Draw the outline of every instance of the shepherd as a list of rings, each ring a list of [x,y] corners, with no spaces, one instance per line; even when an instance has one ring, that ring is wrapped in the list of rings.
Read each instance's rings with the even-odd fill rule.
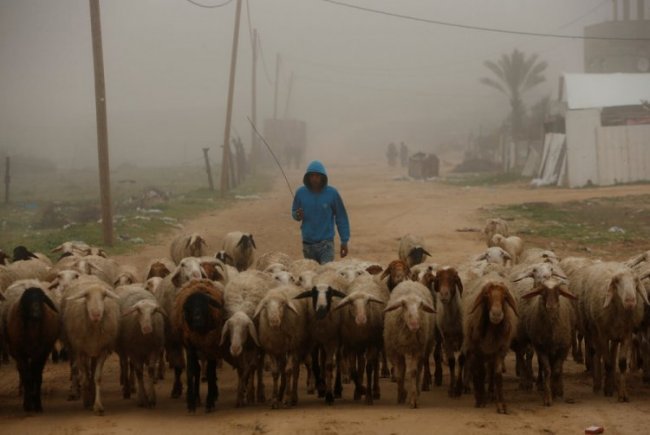
[[[314,260],[321,264],[334,261],[334,239],[335,235],[334,224],[336,224],[340,239],[340,257],[345,258],[348,253],[348,244],[350,236],[350,228],[347,213],[342,198],[336,189],[328,184],[328,178],[324,165],[318,160],[310,162],[303,178],[303,185],[296,192],[292,207],[292,217],[297,221],[301,221],[301,230],[303,245],[303,252],[304,258]]]

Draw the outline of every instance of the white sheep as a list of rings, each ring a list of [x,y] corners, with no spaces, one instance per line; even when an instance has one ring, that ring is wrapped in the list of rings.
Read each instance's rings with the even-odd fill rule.
[[[107,283],[94,276],[83,276],[73,282],[65,293],[62,303],[62,320],[66,345],[70,350],[81,376],[81,386],[84,406],[89,407],[92,402],[92,393],[93,389],[90,383],[94,380],[94,390],[95,394],[93,409],[97,414],[103,414],[104,408],[101,398],[101,384],[103,368],[106,359],[115,348],[119,330],[120,309],[117,301],[118,297]]]
[[[283,270],[287,270],[291,264],[291,258],[286,254],[282,252],[276,251],[271,251],[263,254],[257,259],[256,264],[256,269],[261,271],[265,271],[270,265],[275,264],[281,264],[286,268]]]
[[[53,277],[55,273],[52,268],[47,265],[43,262],[37,259],[26,260],[14,262],[6,266],[0,266],[0,292],[4,291],[7,288],[15,281],[25,279],[36,279],[44,281],[50,281]]]
[[[524,263],[533,264],[545,262],[555,263],[555,264],[559,263],[561,259],[557,255],[554,251],[550,250],[546,250],[539,248],[526,248],[521,254],[519,258],[519,263]]]
[[[306,314],[306,302],[293,300],[299,295],[300,288],[290,285],[288,286],[281,286],[270,289],[258,305],[253,317],[258,320],[258,335],[260,344],[265,353],[273,360],[272,370],[273,380],[272,408],[277,409],[283,403],[287,384],[286,373],[287,358],[291,358],[291,382],[287,402],[291,405],[296,405],[298,400],[297,386],[301,361],[303,360],[309,351],[307,344],[308,336]]]
[[[342,310],[341,323],[341,335],[342,353],[350,356],[351,377],[355,384],[354,400],[359,400],[363,394],[363,383],[364,371],[367,377],[365,391],[366,403],[370,405],[374,399],[380,399],[379,372],[379,354],[383,347],[383,309],[389,297],[388,289],[369,274],[357,276],[352,282],[348,290],[348,295],[340,301],[334,310]]]
[[[505,237],[509,237],[509,230],[508,223],[503,219],[499,218],[487,219],[483,232],[487,246],[488,247],[494,246],[492,243],[492,239],[495,234],[500,234]]]
[[[176,265],[174,262],[169,259],[165,258],[154,258],[149,261],[147,265],[144,269],[141,279],[143,282],[151,278],[156,277],[164,278],[168,275],[175,269]]]
[[[497,246],[500,247],[510,255],[513,264],[517,264],[521,255],[523,252],[524,243],[522,239],[516,236],[506,237],[500,234],[495,234],[492,238],[493,246]]]
[[[207,255],[206,252],[207,244],[203,236],[197,233],[193,233],[189,234],[182,234],[174,238],[170,246],[170,257],[177,265],[183,258],[190,257],[199,257]]]
[[[117,344],[117,351],[120,357],[120,367],[124,398],[129,398],[132,386],[128,374],[129,366],[134,369],[138,384],[138,405],[144,407],[154,407],[156,403],[156,395],[154,385],[156,377],[155,368],[165,342],[165,321],[166,313],[163,312],[154,296],[146,290],[133,286],[131,290],[124,291],[120,296],[120,308],[122,313]],[[144,384],[143,373],[144,366],[147,366],[148,380],[146,388]]]
[[[236,231],[225,234],[223,245],[223,251],[232,258],[233,266],[239,271],[247,270],[254,262],[254,249],[256,249],[256,245],[252,235],[253,234]]]
[[[266,273],[250,270],[241,273],[225,286],[224,299],[227,319],[222,330],[221,346],[229,345],[228,353],[231,357],[226,360],[237,369],[238,379],[236,406],[244,406],[246,402],[253,403],[255,393],[253,374],[257,372],[257,398],[259,402],[264,402],[264,386],[262,381],[263,369],[261,362],[261,355],[258,348],[259,342],[256,327],[253,320],[257,306],[274,284],[274,280]],[[247,389],[248,395],[244,397]]]
[[[408,233],[400,239],[400,242],[398,252],[399,259],[405,262],[409,267],[422,263],[427,255],[431,258],[431,254],[427,251],[421,238]]]
[[[388,358],[393,364],[396,370],[397,386],[397,403],[401,404],[407,402],[407,391],[404,385],[406,375],[408,375],[409,384],[408,389],[408,403],[412,409],[418,406],[419,386],[419,369],[425,355],[425,350],[433,340],[433,327],[435,320],[431,314],[435,313],[431,293],[424,285],[411,281],[403,281],[392,290],[385,311],[383,339],[385,350]]]
[[[289,267],[289,272],[295,277],[299,277],[303,272],[308,271],[318,273],[322,270],[322,266],[317,262],[313,260],[309,259],[299,259],[292,262]]]

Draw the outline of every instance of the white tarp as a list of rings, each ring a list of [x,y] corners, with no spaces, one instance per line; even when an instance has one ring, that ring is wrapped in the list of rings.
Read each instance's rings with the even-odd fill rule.
[[[569,109],[575,109],[598,108],[631,105],[639,105],[643,101],[650,101],[650,74],[633,73],[591,74],[568,74],[564,75],[563,97],[567,104]]]
[[[556,185],[561,181],[560,176],[563,170],[565,163],[566,156],[565,135],[560,133],[547,133],[545,136],[544,148],[541,161],[538,172],[538,177],[530,182],[534,186]]]

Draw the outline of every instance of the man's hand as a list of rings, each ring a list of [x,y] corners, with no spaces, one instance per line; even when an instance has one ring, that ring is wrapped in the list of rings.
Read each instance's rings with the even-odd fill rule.
[[[299,221],[303,220],[304,216],[304,210],[301,208],[300,208],[296,210],[296,216]]]
[[[340,256],[341,258],[345,258],[348,254],[348,249],[347,244],[341,244],[340,249]]]

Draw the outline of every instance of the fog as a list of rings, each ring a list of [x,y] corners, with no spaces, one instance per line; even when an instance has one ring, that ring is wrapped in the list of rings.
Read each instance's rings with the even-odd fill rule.
[[[505,96],[479,83],[479,77],[489,74],[482,62],[517,48],[547,61],[546,82],[524,97],[527,105],[544,95],[556,96],[559,73],[580,72],[583,68],[583,41],[511,35],[445,27],[359,11],[316,0],[249,0],[251,24],[259,30],[265,62],[258,68],[258,120],[272,116],[275,54],[282,53],[278,113],[284,117],[290,73],[295,77],[288,115],[308,122],[309,155],[342,158],[369,153],[383,154],[388,141],[404,141],[418,149],[448,144],[464,145],[469,134],[498,126],[508,116],[509,104]],[[209,147],[216,161],[223,136],[235,2],[218,9],[202,9],[183,0],[103,0],[101,5],[111,164],[115,166],[130,161],[145,165],[198,164],[202,160],[201,147]],[[16,154],[34,154],[52,159],[59,167],[80,167],[96,164],[95,104],[88,0],[0,0],[0,151]],[[438,0],[350,0],[351,3],[419,17],[485,27],[581,35],[584,26],[611,18],[611,3],[591,0]],[[248,147],[251,131],[246,120],[251,108],[251,45],[245,0],[242,15],[233,119],[233,127]],[[201,0],[208,5],[222,0]]]

